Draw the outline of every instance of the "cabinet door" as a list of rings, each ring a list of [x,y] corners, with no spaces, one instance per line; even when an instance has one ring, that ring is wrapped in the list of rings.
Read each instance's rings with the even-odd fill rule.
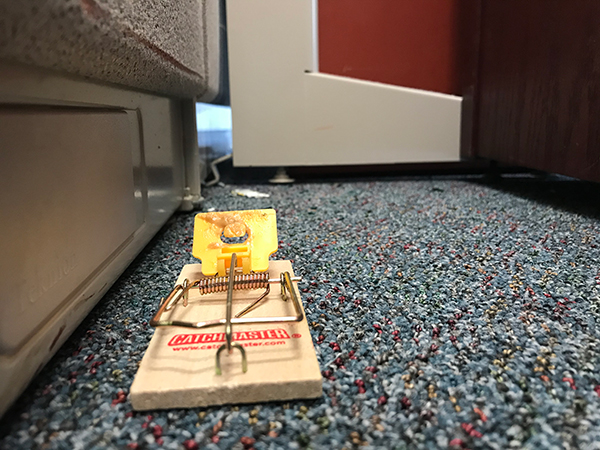
[[[310,0],[228,0],[227,7],[228,44],[233,125],[233,153],[235,166],[289,166],[371,164],[456,161],[460,160],[461,97],[457,91],[451,59],[457,58],[445,41],[456,30],[451,25],[456,18],[443,17],[452,10],[436,1],[390,0],[334,2]],[[426,43],[412,37],[414,45],[424,44],[420,52],[401,38],[413,35],[402,28],[403,24],[412,23],[416,17],[431,28],[442,46],[428,56],[427,51],[437,47],[434,40]],[[359,51],[354,39],[335,42],[335,38],[353,33],[360,42],[360,34],[365,32],[372,41]],[[344,73],[343,61],[330,59],[338,52],[352,56],[355,68]],[[384,48],[390,43],[398,49],[402,65],[392,58],[395,50]],[[348,13],[344,22],[334,18],[337,7]],[[379,72],[374,78],[367,67],[359,67],[361,59]],[[432,24],[423,17],[432,12],[440,15]],[[372,60],[369,48],[382,49],[381,55]],[[368,17],[353,30],[352,21],[360,17]],[[324,73],[319,70],[319,47],[323,55]],[[441,62],[437,68],[422,63],[437,59]],[[431,82],[437,78],[430,73],[439,69],[441,83]],[[411,82],[420,78],[426,75],[426,84]],[[428,36],[427,27],[421,27],[423,39]],[[414,73],[406,74],[406,67],[414,67]],[[415,9],[414,3],[422,4],[422,10]],[[444,0],[449,5],[459,3],[452,0]],[[321,24],[317,5],[322,8]],[[318,34],[323,34],[323,48]],[[396,14],[399,20],[388,20]]]
[[[482,2],[481,42],[479,84],[476,99],[477,114],[475,132],[476,152],[481,156],[508,163],[600,182],[600,2],[593,0],[580,0],[576,2],[535,0],[491,0]]]

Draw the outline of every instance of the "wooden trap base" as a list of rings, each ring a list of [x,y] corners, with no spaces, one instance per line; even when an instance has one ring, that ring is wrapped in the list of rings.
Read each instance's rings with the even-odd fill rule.
[[[225,351],[221,354],[222,375],[215,375],[215,359],[217,350],[225,341],[224,326],[201,329],[178,327],[158,327],[143,358],[130,391],[130,399],[135,410],[143,410],[260,402],[320,397],[322,393],[321,375],[307,322],[305,317],[301,322],[245,325],[233,325],[233,339],[245,347],[249,371],[242,373],[241,354],[235,348],[230,355]],[[196,288],[189,291],[189,304],[184,308],[181,300],[170,312],[164,312],[164,318],[191,321],[198,321],[225,318],[226,292],[200,295]],[[257,308],[248,313],[246,317],[260,317],[293,315],[294,311],[291,300],[282,301],[279,284],[272,284],[270,293]],[[259,297],[264,290],[241,291],[235,290],[233,296],[233,315]],[[290,261],[271,261],[269,267],[270,278],[279,278],[281,272],[288,271],[294,275]],[[194,280],[202,277],[200,264],[191,264],[184,267],[177,281],[181,284],[184,279]],[[296,283],[296,294],[300,297]]]

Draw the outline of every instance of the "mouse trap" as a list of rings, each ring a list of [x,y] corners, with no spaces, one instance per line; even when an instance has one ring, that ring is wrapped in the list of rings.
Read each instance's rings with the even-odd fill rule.
[[[134,409],[141,410],[205,406],[233,403],[247,403],[320,397],[322,393],[321,375],[297,285],[300,279],[294,276],[290,261],[270,261],[269,257],[278,249],[275,210],[256,210],[198,214],[195,218],[192,254],[202,262],[184,266],[172,292],[160,301],[157,312],[150,323],[156,329],[131,387],[130,398]]]

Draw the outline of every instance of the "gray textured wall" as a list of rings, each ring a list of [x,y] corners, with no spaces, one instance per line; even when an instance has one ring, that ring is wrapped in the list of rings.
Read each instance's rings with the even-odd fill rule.
[[[208,101],[217,94],[219,85],[219,3],[211,0],[128,0],[32,0],[20,1],[0,0],[0,58],[153,92],[182,97],[197,96]]]

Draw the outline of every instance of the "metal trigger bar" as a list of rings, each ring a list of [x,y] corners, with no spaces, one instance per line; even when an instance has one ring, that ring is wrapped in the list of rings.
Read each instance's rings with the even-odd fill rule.
[[[225,333],[226,343],[219,348],[216,354],[216,374],[221,375],[222,374],[220,362],[220,356],[223,350],[227,349],[227,350],[230,355],[234,347],[240,350],[242,357],[242,369],[243,373],[247,372],[247,361],[245,349],[237,342],[232,342],[232,326],[231,322],[232,316],[232,301],[234,286],[234,278],[233,274],[236,266],[237,255],[234,252],[231,256],[229,283],[228,285],[226,309],[225,326]]]

